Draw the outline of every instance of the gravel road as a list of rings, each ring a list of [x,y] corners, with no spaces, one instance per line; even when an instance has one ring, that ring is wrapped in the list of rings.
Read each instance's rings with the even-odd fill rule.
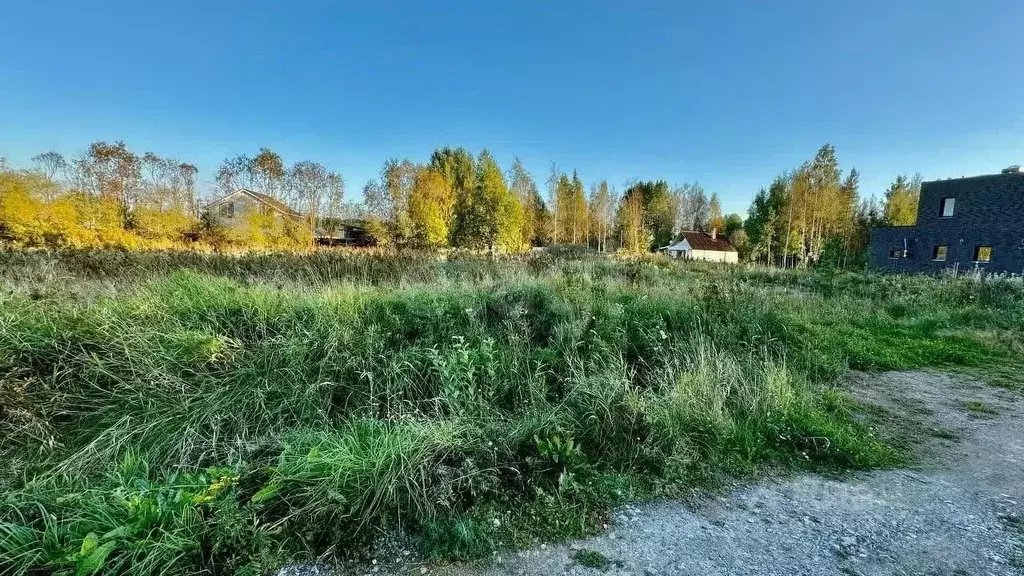
[[[474,576],[569,574],[576,575],[865,575],[1024,575],[1024,408],[1010,393],[978,384],[969,378],[930,372],[896,372],[852,377],[855,396],[885,408],[895,417],[928,432],[919,447],[921,464],[914,468],[863,473],[839,480],[813,476],[768,480],[694,503],[664,502],[626,507],[615,512],[609,531],[597,537],[503,554],[486,566],[397,563],[389,567],[387,558],[354,573]],[[604,568],[587,568],[572,558],[581,549],[597,551],[609,562]],[[293,567],[280,573],[308,576],[330,573],[307,567]]]

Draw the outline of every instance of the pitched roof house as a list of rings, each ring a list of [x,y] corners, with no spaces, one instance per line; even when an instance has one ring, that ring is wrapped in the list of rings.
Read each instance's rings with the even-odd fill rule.
[[[273,215],[279,219],[286,219],[304,227],[309,225],[306,217],[286,204],[268,195],[248,189],[242,188],[214,200],[204,207],[205,211],[224,226],[245,226],[247,216],[257,211],[263,215]],[[372,243],[371,239],[366,235],[364,222],[356,220],[321,219],[313,234],[319,244],[328,245],[346,245],[363,246]]]
[[[670,257],[709,261],[732,263],[738,263],[738,254],[734,247],[724,238],[717,234],[717,230],[713,230],[709,233],[694,231],[684,231],[680,240],[668,246],[658,249],[667,253]]]
[[[205,206],[204,210],[216,217],[224,224],[231,225],[242,222],[245,216],[257,209],[264,214],[270,213],[299,222],[304,222],[303,215],[281,202],[265,194],[248,189],[242,188],[214,200]]]

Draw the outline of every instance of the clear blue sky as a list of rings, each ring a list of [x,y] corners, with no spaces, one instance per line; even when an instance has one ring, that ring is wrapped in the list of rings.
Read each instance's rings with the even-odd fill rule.
[[[541,183],[552,160],[566,170],[577,168],[587,183],[604,177],[617,186],[630,177],[698,182],[722,195],[726,210],[745,211],[753,194],[776,174],[811,156],[822,142],[833,142],[845,169],[855,165],[862,173],[862,194],[880,194],[895,174],[920,172],[928,179],[993,172],[1010,163],[1024,163],[1024,16],[1017,1],[872,0],[775,2],[513,1],[508,0],[336,2],[226,1],[9,1],[1,11],[5,30],[0,36],[0,154],[21,166],[35,153],[53,148],[71,155],[93,140],[122,140],[139,153],[149,150],[196,163],[208,183],[222,158],[271,146],[287,160],[318,160],[345,175],[353,199],[390,155],[424,161],[436,145],[464,145],[475,152],[487,146],[506,168],[518,154]]]

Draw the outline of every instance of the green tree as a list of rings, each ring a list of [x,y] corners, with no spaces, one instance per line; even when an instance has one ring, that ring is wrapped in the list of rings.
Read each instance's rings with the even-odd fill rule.
[[[669,244],[674,238],[676,209],[667,182],[663,181],[640,181],[630,186],[623,195],[623,199],[639,198],[642,207],[644,222],[644,227],[651,235],[651,249]]]
[[[724,232],[729,238],[736,231],[744,228],[742,217],[739,214],[731,213],[724,217]]]
[[[400,246],[408,242],[413,233],[413,227],[409,212],[409,200],[413,187],[416,171],[416,167],[408,160],[389,159],[384,163],[379,180],[371,180],[364,188],[364,202],[367,211],[368,231],[378,244],[384,246]]]
[[[773,261],[773,257],[782,252],[782,244],[786,228],[782,216],[785,212],[788,204],[788,192],[789,180],[787,176],[778,176],[774,180],[768,190],[761,189],[755,197],[750,208],[744,227],[748,240],[748,255],[752,261],[763,261],[770,265]]]
[[[476,239],[472,247],[486,247],[492,249],[498,248],[509,251],[518,251],[523,247],[522,236],[523,216],[522,207],[514,194],[509,190],[501,169],[491,154],[485,149],[479,155],[477,161],[477,185],[473,203],[475,208],[476,225],[472,232],[472,237]]]

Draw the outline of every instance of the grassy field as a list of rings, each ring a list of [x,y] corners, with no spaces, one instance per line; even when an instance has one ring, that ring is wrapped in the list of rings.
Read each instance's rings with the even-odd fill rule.
[[[0,502],[0,573],[262,574],[290,561],[356,554],[380,532],[407,532],[428,556],[478,558],[499,547],[526,545],[531,539],[576,536],[599,529],[608,507],[630,499],[677,495],[728,477],[797,469],[836,470],[898,465],[904,455],[879,440],[840,385],[847,370],[937,368],[973,371],[1003,386],[1016,386],[1024,350],[1024,284],[1018,279],[935,278],[753,269],[679,263],[660,258],[623,261],[571,253],[500,259],[342,253],[235,257],[198,254],[0,251]]]

